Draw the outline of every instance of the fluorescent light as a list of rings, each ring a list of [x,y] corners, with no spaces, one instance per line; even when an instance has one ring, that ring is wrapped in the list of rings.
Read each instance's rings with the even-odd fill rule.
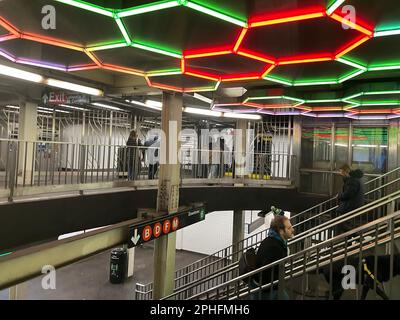
[[[16,68],[10,67],[3,65],[0,64],[0,74],[7,76],[24,80],[39,83],[43,81],[43,77],[40,75],[29,72],[24,71]]]
[[[193,97],[201,101],[205,102],[209,104],[211,104],[213,100],[202,95],[195,93],[194,93]]]
[[[262,117],[259,115],[240,114],[233,113],[225,113],[224,112],[223,117],[232,118],[241,119],[256,120],[260,120]]]
[[[58,106],[63,107],[76,110],[84,111],[88,111],[88,109],[78,107],[62,104]]]
[[[383,145],[375,145],[359,144],[354,144],[351,146],[356,147],[371,148],[376,148],[378,147],[383,148],[387,148],[387,146]]]
[[[20,109],[20,107],[18,106],[8,105],[4,107],[14,109]]]
[[[162,109],[162,102],[151,100],[146,100],[145,105],[146,103],[146,106],[155,108]]]
[[[92,105],[103,108],[109,109],[111,110],[122,111],[122,109],[108,105],[100,103],[92,103]]]
[[[68,82],[58,80],[49,78],[46,82],[49,86],[51,86],[64,89],[78,92],[96,96],[102,96],[103,92],[102,91],[98,89],[80,85]]]
[[[146,107],[148,106],[144,103],[138,101],[132,100],[131,101],[127,100],[126,101],[126,102],[130,102],[129,103],[145,107]]]
[[[200,109],[196,108],[186,107],[185,109],[184,107],[184,112],[201,115],[212,116],[216,117],[220,117],[222,116],[222,112],[213,111],[205,109]]]
[[[335,143],[335,146],[342,147],[347,147],[348,145],[347,144]]]
[[[42,107],[38,107],[38,111],[46,113],[53,113],[54,110],[54,112],[63,113],[68,113],[68,114],[71,112],[57,109],[54,109]]]

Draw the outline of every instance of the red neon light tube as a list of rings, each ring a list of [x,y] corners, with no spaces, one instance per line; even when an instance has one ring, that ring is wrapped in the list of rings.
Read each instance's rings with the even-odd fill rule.
[[[196,71],[191,70],[191,71],[186,70],[184,74],[186,75],[193,76],[195,77],[204,79],[214,81],[218,81],[221,79],[215,75],[208,74]]]
[[[344,49],[343,49],[340,51],[335,55],[335,59],[337,59],[341,57],[346,54],[352,50],[356,48],[371,38],[367,36],[363,36],[363,37],[355,42],[356,43],[351,44]]]
[[[20,31],[9,22],[3,18],[1,16],[0,19],[0,26],[1,26],[12,34],[16,36],[16,37],[20,37]]]
[[[273,58],[265,56],[260,55],[252,52],[248,50],[240,50],[236,53],[239,55],[243,56],[256,60],[264,62],[271,64],[275,64],[276,62]]]
[[[259,27],[284,23],[301,21],[305,20],[314,19],[326,16],[326,14],[325,9],[318,9],[318,11],[311,12],[307,13],[293,13],[283,17],[272,17],[274,16],[266,17],[261,17],[250,19],[254,21],[249,23],[251,28],[255,27]]]
[[[326,55],[324,56],[319,56],[311,57],[313,56],[305,57],[292,57],[289,59],[284,59],[284,58],[276,63],[279,65],[284,65],[295,64],[306,63],[321,62],[330,61],[334,59],[335,58],[331,55]]]
[[[189,51],[185,52],[183,55],[184,58],[187,59],[201,58],[215,56],[231,54],[232,52],[231,48],[225,48],[210,48],[201,50]]]
[[[161,84],[157,83],[150,83],[150,86],[153,87],[160,88],[158,89],[170,90],[174,91],[181,92],[183,93],[184,91],[183,89],[178,87],[166,85]]]
[[[66,42],[51,38],[41,36],[33,34],[27,33],[22,33],[20,38],[33,41],[46,44],[65,48],[83,52],[84,48],[76,44]]]
[[[368,29],[357,24],[341,16],[336,13],[333,13],[330,17],[338,22],[348,26],[349,27],[358,31],[370,37],[372,37],[374,33],[372,27]]]

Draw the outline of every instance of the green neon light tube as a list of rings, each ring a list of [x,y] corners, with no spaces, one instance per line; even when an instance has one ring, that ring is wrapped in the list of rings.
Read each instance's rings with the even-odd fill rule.
[[[134,41],[131,45],[131,46],[145,50],[157,53],[164,55],[169,56],[180,59],[182,58],[182,55],[177,53],[172,52],[157,48],[142,44],[135,42]]]
[[[116,13],[117,17],[122,18],[135,15],[162,10],[179,6],[181,5],[180,1],[175,0],[171,1],[169,0],[167,1],[162,1],[155,3],[143,5],[123,10],[122,10]]]
[[[68,5],[74,6],[88,11],[89,11],[101,14],[106,16],[113,17],[114,13],[110,10],[108,10],[99,6],[79,0],[54,0]]]

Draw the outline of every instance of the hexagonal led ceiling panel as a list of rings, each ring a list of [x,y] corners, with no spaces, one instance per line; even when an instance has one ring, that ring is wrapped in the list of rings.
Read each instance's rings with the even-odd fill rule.
[[[328,61],[324,62],[317,62],[309,64],[294,64],[278,66],[268,75],[264,79],[275,82],[281,83],[290,86],[327,85],[342,83],[359,75],[365,72],[365,69],[360,69],[350,65],[347,63],[342,63],[338,61]]]
[[[373,35],[373,27],[359,25],[336,13],[327,14],[325,7],[313,8],[280,13],[263,15],[249,18],[249,29],[244,28],[241,35],[234,48],[238,53],[271,62],[280,65],[326,61],[337,59],[370,39]]]
[[[7,21],[12,24],[23,33],[28,33],[37,38],[41,37],[61,39],[66,42],[72,42],[81,47],[88,47],[97,45],[101,45],[123,41],[124,39],[114,19],[97,13],[85,10],[80,10],[75,7],[56,1],[40,0],[4,0],[0,2],[0,16]],[[43,28],[42,22],[49,22],[45,19],[46,15],[42,13],[42,9],[49,5],[54,6],[55,10],[55,29]]]
[[[170,90],[180,92],[191,92],[212,91],[216,91],[220,83],[220,82],[182,74],[149,74],[146,76],[146,80],[149,86],[157,88],[164,90]]]
[[[202,78],[225,82],[235,81],[260,79],[266,76],[274,67],[274,65],[264,62],[235,54],[231,50],[227,49],[222,51],[214,50],[185,52],[184,59],[182,60],[182,64],[184,73]]]
[[[166,73],[169,74],[172,72],[181,73],[181,63],[180,59],[153,52],[142,50],[131,46],[127,47],[124,42],[121,46],[105,50],[98,50],[102,47],[96,48],[90,48],[89,50],[93,55],[105,68],[112,69],[113,66],[116,71],[119,69],[130,70],[133,72],[142,73],[153,73],[162,74]]]
[[[23,39],[14,39],[6,41],[0,43],[0,55],[14,62],[63,71],[73,71],[97,68],[97,66],[83,51],[69,49],[64,47],[60,47]]]

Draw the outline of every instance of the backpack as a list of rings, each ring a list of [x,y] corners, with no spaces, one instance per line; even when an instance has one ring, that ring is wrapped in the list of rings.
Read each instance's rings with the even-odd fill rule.
[[[239,261],[239,275],[241,276],[256,269],[257,258],[256,251],[254,248],[249,248],[241,257]],[[248,284],[250,281],[251,277],[247,277],[242,279],[242,281]]]

